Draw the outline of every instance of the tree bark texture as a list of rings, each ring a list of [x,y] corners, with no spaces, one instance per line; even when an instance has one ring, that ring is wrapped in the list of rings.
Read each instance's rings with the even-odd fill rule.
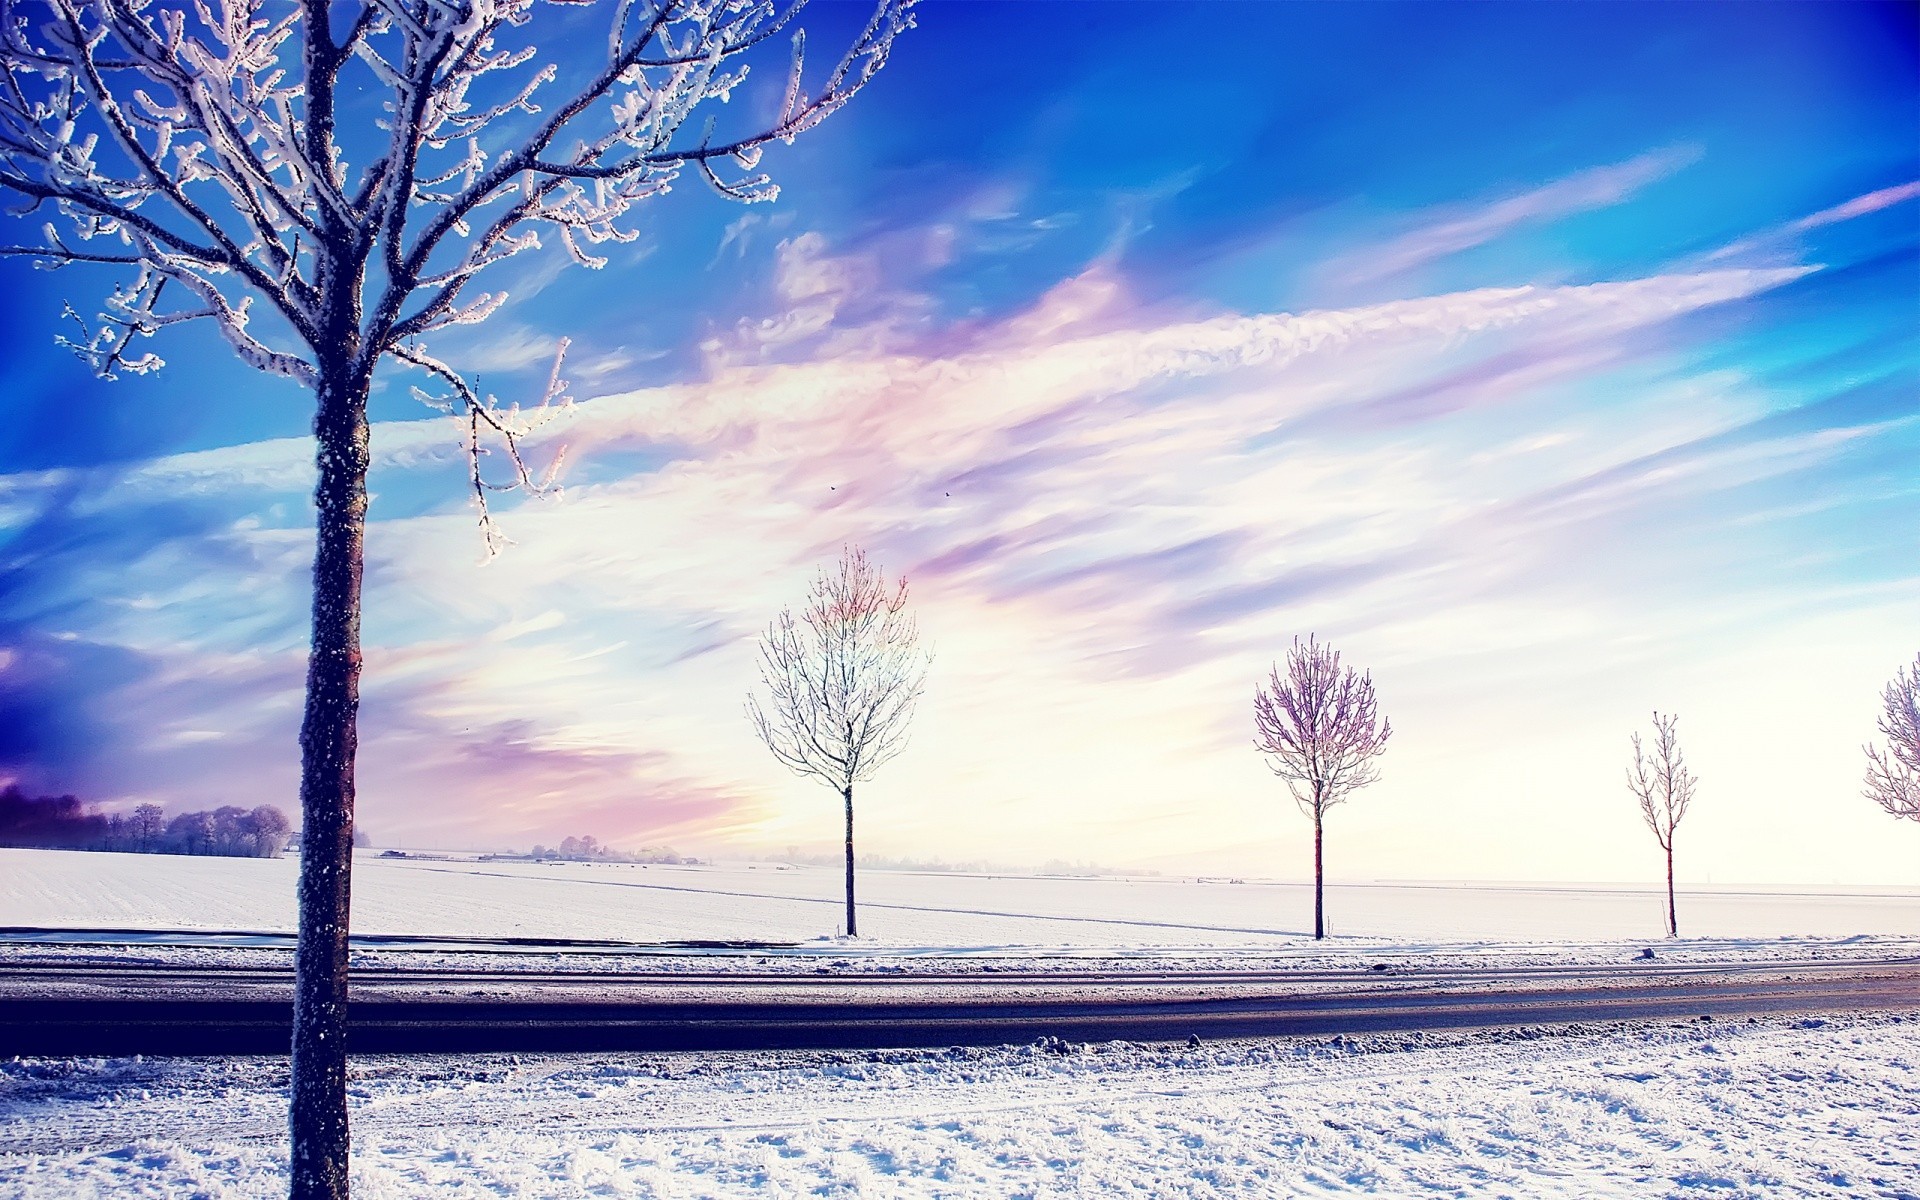
[[[294,1200],[341,1200],[348,1195],[348,1121],[345,1096],[347,967],[357,713],[361,665],[360,617],[369,440],[366,380],[341,364],[322,376],[315,426],[318,470],[316,551],[313,568],[312,640],[300,742],[302,834],[290,1114],[290,1193]]]
[[[857,937],[855,893],[854,817],[852,787],[848,786],[843,791],[845,806],[845,899],[846,909],[845,920],[847,937]]]
[[[1315,851],[1314,855],[1315,875],[1314,910],[1314,936],[1316,940],[1323,939],[1325,935],[1323,891],[1323,831],[1322,816],[1315,814]]]
[[[1677,937],[1677,919],[1675,903],[1673,859],[1673,852],[1670,844],[1666,849],[1667,867],[1668,929],[1668,937]]]

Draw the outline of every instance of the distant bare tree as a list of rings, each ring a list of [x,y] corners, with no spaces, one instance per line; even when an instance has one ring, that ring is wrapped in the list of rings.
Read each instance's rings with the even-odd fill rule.
[[[149,853],[157,848],[164,832],[164,811],[161,806],[149,803],[138,805],[129,821],[128,833],[136,850]]]
[[[508,297],[481,284],[511,258],[556,244],[582,267],[606,266],[599,248],[639,238],[639,208],[690,172],[735,201],[773,200],[777,188],[758,166],[764,147],[804,134],[847,103],[883,66],[895,37],[911,24],[910,0],[879,0],[842,55],[807,89],[795,0],[622,0],[604,5],[600,36],[587,36],[574,0],[0,0],[0,190],[18,214],[44,216],[38,243],[0,245],[0,256],[122,269],[127,276],[92,323],[68,308],[78,333],[65,341],[102,377],[155,370],[163,360],[137,346],[170,325],[208,322],[250,368],[294,381],[313,396],[316,471],[311,650],[301,734],[302,855],[290,1095],[291,1191],[295,1197],[340,1197],[347,1191],[346,969],[361,651],[360,611],[370,456],[369,396],[384,365],[421,372],[441,395],[416,394],[460,419],[471,487],[490,551],[498,540],[485,500],[494,490],[546,488],[519,455],[520,441],[540,419],[499,404],[427,343],[437,335],[486,320]],[[792,33],[781,95],[732,105],[764,120],[718,137],[714,109],[740,94],[750,65]],[[539,411],[565,400],[557,360]],[[504,468],[482,475],[485,441],[497,442]]]
[[[1256,687],[1254,710],[1257,749],[1269,756],[1269,767],[1286,782],[1298,805],[1314,822],[1315,909],[1314,937],[1325,937],[1323,882],[1323,822],[1327,810],[1378,779],[1376,760],[1383,752],[1392,731],[1390,723],[1379,716],[1370,675],[1341,667],[1340,653],[1310,637],[1305,644],[1295,639],[1287,657],[1285,675],[1276,664],[1265,687]]]
[[[856,936],[853,787],[868,780],[906,745],[910,720],[924,684],[929,657],[919,649],[917,623],[906,610],[907,584],[903,578],[892,588],[862,550],[848,547],[835,569],[822,568],[799,615],[785,608],[764,634],[760,648],[760,673],[767,701],[750,692],[746,707],[752,727],[776,758],[798,775],[815,777],[841,793],[845,810],[845,920],[847,936]]]
[[[1673,859],[1673,836],[1692,799],[1697,780],[1686,764],[1677,740],[1677,716],[1664,716],[1656,710],[1653,714],[1654,742],[1651,752],[1646,751],[1637,732],[1632,735],[1634,761],[1627,774],[1629,786],[1640,803],[1643,817],[1667,856],[1667,932],[1670,937],[1677,936]]]
[[[1864,748],[1869,761],[1864,793],[1892,815],[1920,821],[1920,655],[1916,655],[1912,668],[1898,671],[1882,693],[1883,712],[1876,725],[1888,742],[1884,753],[1869,744]]]

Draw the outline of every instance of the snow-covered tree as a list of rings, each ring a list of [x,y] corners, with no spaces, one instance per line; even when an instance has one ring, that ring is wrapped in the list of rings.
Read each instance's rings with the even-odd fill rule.
[[[292,828],[291,822],[277,806],[263,805],[254,808],[248,816],[255,856],[277,858],[285,847]]]
[[[842,794],[845,822],[845,924],[847,936],[857,936],[853,790],[905,747],[913,712],[924,685],[929,658],[919,647],[917,621],[906,611],[907,585],[904,579],[891,587],[862,550],[848,547],[835,569],[822,568],[799,615],[785,608],[767,629],[760,646],[760,673],[767,700],[750,693],[745,706],[751,725],[776,758],[796,774],[816,778]]]
[[[214,816],[211,812],[201,811],[181,814],[169,821],[165,835],[189,855],[212,853],[215,834]]]
[[[800,32],[792,32],[783,93],[722,133],[712,104],[739,92],[750,61],[795,24],[792,0],[93,0],[0,0],[0,190],[40,233],[0,251],[51,267],[99,263],[128,273],[91,322],[68,308],[77,332],[66,342],[103,377],[160,367],[145,341],[166,326],[206,320],[252,368],[296,381],[314,395],[318,477],[311,650],[301,742],[302,857],[291,1117],[293,1195],[343,1196],[348,1142],[344,1084],[346,944],[360,658],[360,602],[369,456],[368,391],[384,363],[422,372],[435,392],[415,389],[461,419],[471,482],[489,549],[499,540],[485,500],[497,488],[542,490],[551,480],[522,461],[518,440],[565,396],[558,362],[541,403],[528,413],[500,405],[430,347],[435,333],[487,319],[508,297],[479,283],[502,263],[555,242],[581,266],[604,266],[599,248],[637,238],[637,207],[691,170],[731,200],[772,200],[777,189],[757,165],[768,142],[793,140],[845,104],[883,65],[913,0],[881,0],[844,54],[808,87]],[[605,12],[598,39],[581,40],[585,8]],[[496,477],[481,471],[491,446],[505,467]]]
[[[1868,762],[1864,793],[1893,816],[1920,821],[1920,654],[1910,669],[1899,670],[1882,693],[1883,710],[1876,726],[1887,742],[1884,752],[1871,745],[1864,747]]]
[[[133,844],[133,848],[141,852],[150,852],[156,850],[164,832],[164,811],[161,806],[149,803],[138,805],[129,820],[127,832]]]
[[[1673,852],[1674,831],[1686,813],[1698,782],[1685,761],[1677,740],[1677,716],[1653,714],[1654,738],[1651,750],[1645,749],[1637,732],[1632,735],[1634,760],[1627,773],[1629,787],[1639,802],[1644,819],[1665,853],[1667,873],[1667,936],[1677,936],[1677,919],[1675,906]]]
[[[1379,778],[1377,761],[1392,733],[1390,722],[1380,717],[1370,675],[1342,667],[1340,653],[1310,637],[1304,644],[1296,637],[1286,659],[1284,676],[1278,663],[1272,667],[1266,685],[1256,687],[1254,706],[1257,748],[1268,757],[1269,768],[1286,782],[1298,806],[1314,824],[1314,937],[1325,937],[1323,849],[1325,812]]]

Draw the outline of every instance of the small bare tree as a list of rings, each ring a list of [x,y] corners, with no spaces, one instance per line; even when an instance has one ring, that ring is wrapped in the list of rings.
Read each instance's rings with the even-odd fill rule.
[[[1666,855],[1667,879],[1667,932],[1669,937],[1677,937],[1673,859],[1674,830],[1685,815],[1695,790],[1697,780],[1686,764],[1677,740],[1677,716],[1664,716],[1656,710],[1653,714],[1654,740],[1651,751],[1646,750],[1638,733],[1632,735],[1634,761],[1627,773],[1629,787],[1640,803],[1643,817]]]
[[[129,833],[137,850],[141,852],[151,852],[157,848],[165,827],[164,811],[161,806],[146,802],[136,808],[129,823]]]
[[[861,549],[848,547],[835,569],[822,568],[799,615],[785,608],[767,629],[760,646],[760,673],[767,700],[750,692],[746,707],[752,727],[776,758],[796,774],[817,778],[842,794],[845,819],[845,924],[847,936],[857,936],[853,790],[903,749],[930,659],[918,646],[917,622],[906,610],[907,586],[904,578],[891,587]]]
[[[1920,655],[1916,655],[1912,668],[1898,671],[1882,693],[1883,712],[1876,725],[1888,742],[1884,752],[1869,744],[1864,748],[1869,761],[1864,792],[1891,815],[1920,821]]]
[[[294,381],[314,395],[317,477],[311,649],[300,738],[302,837],[290,1117],[292,1194],[341,1197],[347,1191],[346,964],[361,649],[360,608],[370,443],[367,398],[383,364],[421,371],[442,395],[418,394],[462,419],[470,482],[490,550],[498,540],[485,503],[492,490],[545,486],[518,454],[531,421],[488,397],[425,343],[437,333],[486,320],[508,297],[475,285],[505,261],[555,241],[581,266],[606,265],[592,248],[637,238],[636,208],[691,169],[731,200],[772,200],[777,188],[757,167],[764,145],[803,134],[842,106],[876,74],[910,17],[911,0],[881,0],[842,58],[806,92],[800,33],[794,31],[784,90],[762,126],[717,138],[711,113],[746,79],[748,58],[792,25],[802,0],[607,0],[605,41],[580,46],[576,19],[546,11],[584,7],[573,0],[15,0],[0,0],[0,192],[18,202],[14,215],[45,214],[40,243],[0,247],[49,267],[96,263],[128,272],[92,324],[68,308],[79,333],[66,343],[104,377],[161,367],[154,353],[130,353],[135,341],[182,322],[209,321],[248,366]],[[568,21],[575,44],[550,60],[536,44]],[[498,442],[506,469],[483,478],[484,440]],[[557,362],[544,401],[565,400]]]
[[[1379,779],[1376,762],[1392,733],[1390,722],[1380,718],[1370,676],[1341,666],[1340,653],[1310,637],[1304,644],[1296,637],[1287,656],[1284,676],[1276,663],[1265,687],[1256,687],[1254,710],[1257,748],[1268,756],[1270,768],[1286,782],[1298,806],[1314,823],[1314,937],[1324,938],[1323,825],[1327,810]]]

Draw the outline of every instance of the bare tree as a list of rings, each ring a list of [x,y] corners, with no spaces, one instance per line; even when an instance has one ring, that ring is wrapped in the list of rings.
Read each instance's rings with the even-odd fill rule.
[[[166,830],[167,836],[182,846],[186,854],[197,855],[212,852],[215,833],[213,813],[207,811],[180,814],[170,821]]]
[[[138,805],[129,821],[129,833],[137,850],[141,852],[150,852],[156,849],[164,831],[164,811],[161,806],[149,803]]]
[[[929,656],[919,649],[917,623],[907,611],[907,584],[903,578],[892,588],[862,550],[848,547],[834,569],[822,568],[799,615],[785,608],[767,629],[760,646],[760,673],[767,701],[750,692],[746,707],[752,727],[776,758],[796,774],[817,778],[842,794],[845,818],[845,923],[847,936],[856,936],[853,787],[868,780],[906,745],[911,717],[924,685]]]
[[[520,458],[519,441],[565,389],[557,361],[541,406],[530,417],[496,403],[422,341],[440,331],[485,320],[508,297],[473,287],[482,274],[554,237],[581,266],[604,266],[591,247],[635,239],[634,209],[691,168],[731,200],[772,200],[777,188],[757,167],[763,146],[804,133],[848,101],[882,66],[913,0],[883,0],[812,94],[803,89],[802,35],[795,31],[784,92],[766,125],[723,138],[695,113],[737,90],[753,52],[792,25],[799,0],[611,0],[604,46],[572,47],[558,65],[540,60],[540,0],[0,0],[0,189],[20,201],[15,214],[45,213],[41,244],[0,246],[49,267],[100,263],[130,271],[93,324],[67,309],[79,332],[66,343],[104,377],[162,366],[132,343],[182,321],[209,320],[249,366],[296,381],[315,395],[317,527],[310,659],[301,737],[302,863],[291,1113],[293,1195],[338,1196],[346,1193],[345,976],[360,654],[360,602],[369,456],[368,391],[386,361],[423,372],[443,394],[415,393],[461,418],[471,485],[490,552],[499,540],[485,503],[489,491],[547,486]],[[507,470],[489,479],[484,442],[497,442]]]
[[[1265,687],[1256,687],[1254,703],[1257,748],[1269,757],[1269,767],[1286,782],[1300,809],[1313,820],[1315,885],[1314,937],[1325,938],[1323,867],[1324,818],[1327,810],[1379,779],[1376,760],[1383,752],[1393,730],[1379,715],[1370,675],[1342,667],[1339,653],[1311,637],[1304,644],[1296,637],[1287,656],[1284,676],[1276,663]]]
[[[1627,773],[1629,787],[1640,803],[1643,817],[1665,853],[1667,870],[1667,932],[1670,937],[1677,936],[1673,859],[1673,832],[1683,818],[1693,796],[1697,780],[1686,764],[1677,740],[1677,716],[1664,716],[1656,710],[1653,714],[1654,742],[1651,751],[1646,751],[1637,732],[1631,736],[1635,760]]]
[[[1876,725],[1888,742],[1884,752],[1868,744],[1864,749],[1869,760],[1864,793],[1892,815],[1920,821],[1920,655],[1916,655],[1912,668],[1898,671],[1882,693],[1883,712]]]

